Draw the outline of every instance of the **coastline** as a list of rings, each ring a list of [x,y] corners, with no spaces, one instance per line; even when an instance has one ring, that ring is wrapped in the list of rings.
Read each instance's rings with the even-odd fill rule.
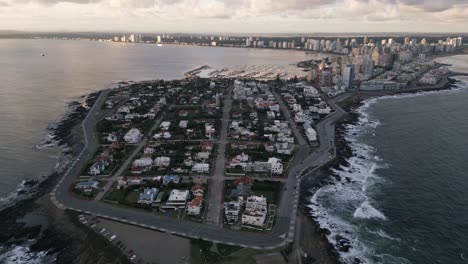
[[[29,186],[18,193],[17,197],[0,209],[0,220],[3,224],[0,228],[0,262],[29,263],[47,263],[55,261],[59,263],[85,263],[91,259],[86,255],[85,240],[85,235],[71,223],[65,212],[55,207],[50,200],[49,194],[62,176],[68,165],[80,150],[82,137],[77,129],[89,110],[76,100],[68,104],[69,111],[65,113],[62,119],[50,125],[47,129],[51,139],[41,143],[47,146],[54,145],[58,151],[58,165],[50,175],[37,179],[28,180]],[[86,105],[91,106],[101,92],[97,91],[79,98],[83,98]],[[77,256],[85,260],[76,260]]]
[[[19,230],[13,230],[6,226],[2,227],[2,239],[9,236],[15,239],[10,245],[25,241],[24,237],[31,238],[38,238],[37,242],[30,247],[38,253],[45,249],[49,250],[47,254],[57,254],[56,258],[65,259],[71,256],[71,253],[64,253],[65,248],[76,247],[78,243],[68,239],[61,240],[64,234],[75,236],[73,228],[73,224],[63,224],[65,220],[57,215],[63,216],[63,212],[54,207],[46,196],[53,187],[70,161],[81,149],[81,133],[75,128],[85,117],[87,110],[76,102],[71,102],[68,107],[77,109],[66,114],[64,118],[48,130],[53,134],[57,144],[62,149],[59,162],[60,167],[48,177],[32,186],[30,196],[21,201],[15,201],[15,204],[1,210],[4,222],[12,225]],[[394,91],[388,94],[364,93],[359,93],[340,103],[341,107],[347,111],[348,115],[337,123],[336,129],[337,133],[337,158],[319,171],[320,176],[314,178],[311,184],[316,189],[328,184],[330,170],[346,163],[348,158],[352,157],[353,153],[345,137],[346,126],[357,121],[359,114],[354,112],[366,99],[396,94],[417,93],[422,89]],[[311,217],[307,217],[307,206],[304,206],[304,200],[311,194],[310,189],[302,184],[301,189],[301,213],[309,221],[301,234],[318,234],[324,245],[317,250],[325,250],[334,263],[339,263],[339,253],[329,242],[326,236],[328,230],[320,228],[318,222]],[[52,218],[59,218],[59,229],[49,228],[44,230],[36,225],[30,226],[17,224],[15,219],[21,219],[30,214],[35,214],[45,211],[54,217],[47,217],[50,223],[58,223]],[[96,92],[87,95],[87,103],[90,107],[100,92]],[[441,87],[436,87],[431,90],[441,90],[450,89],[455,81],[449,78],[450,81]],[[50,242],[57,239],[54,243]],[[4,241],[0,240],[3,245]]]
[[[350,263],[343,260],[340,253],[345,253],[352,249],[350,241],[344,237],[338,236],[334,239],[335,246],[327,236],[332,233],[325,227],[321,226],[311,207],[312,202],[311,199],[318,190],[326,186],[331,186],[335,184],[335,180],[343,180],[334,171],[340,168],[349,166],[349,160],[357,155],[351,147],[351,143],[347,137],[347,133],[350,126],[358,125],[359,119],[365,114],[360,111],[362,106],[371,100],[378,100],[381,98],[399,96],[425,94],[430,93],[454,89],[459,81],[454,79],[449,76],[446,83],[429,89],[420,89],[402,90],[383,92],[358,92],[338,104],[348,114],[343,118],[335,123],[336,139],[336,158],[332,161],[325,165],[311,177],[305,179],[301,187],[301,211],[312,223],[312,230],[302,232],[316,232],[320,234],[323,242],[328,244],[327,250],[331,258],[337,263]],[[363,263],[363,261],[357,257],[353,259],[353,263]],[[345,178],[345,182],[351,182],[351,179]]]

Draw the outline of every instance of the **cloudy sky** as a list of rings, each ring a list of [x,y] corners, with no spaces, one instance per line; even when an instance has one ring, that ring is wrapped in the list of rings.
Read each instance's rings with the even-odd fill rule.
[[[300,33],[325,32],[468,32],[468,0],[0,0],[0,30],[69,31],[118,31],[141,32],[193,32]]]

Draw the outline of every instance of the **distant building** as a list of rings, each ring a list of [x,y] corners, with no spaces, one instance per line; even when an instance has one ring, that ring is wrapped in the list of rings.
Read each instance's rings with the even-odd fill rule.
[[[353,64],[349,64],[344,67],[342,77],[343,82],[347,89],[351,89],[352,87],[353,82],[355,78],[355,67]]]

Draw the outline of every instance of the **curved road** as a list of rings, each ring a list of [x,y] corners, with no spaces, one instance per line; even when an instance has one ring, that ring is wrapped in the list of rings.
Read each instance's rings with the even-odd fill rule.
[[[110,90],[103,90],[81,125],[84,135],[85,144],[83,150],[71,164],[51,194],[51,199],[59,209],[68,209],[134,225],[196,239],[200,238],[209,241],[258,249],[275,249],[293,241],[294,237],[295,220],[301,179],[300,175],[309,167],[318,166],[332,159],[334,155],[329,155],[332,145],[326,143],[334,138],[334,122],[346,113],[334,103],[344,99],[348,96],[341,96],[331,100],[330,104],[335,111],[317,125],[317,131],[322,143],[317,151],[309,155],[307,145],[300,146],[294,162],[301,164],[291,167],[286,187],[281,199],[277,213],[277,218],[272,232],[263,234],[224,229],[214,225],[201,224],[176,219],[150,213],[144,211],[98,201],[92,201],[84,200],[74,197],[69,190],[78,175],[87,164],[88,160],[93,156],[98,147],[95,130],[96,123],[108,114],[109,110],[100,110]]]

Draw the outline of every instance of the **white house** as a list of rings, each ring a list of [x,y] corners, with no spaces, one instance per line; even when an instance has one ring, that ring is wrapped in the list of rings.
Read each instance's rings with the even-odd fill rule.
[[[192,172],[203,173],[209,173],[209,167],[210,167],[208,163],[197,163],[191,168]]]
[[[155,148],[152,146],[147,146],[146,148],[145,146],[144,153],[145,154],[153,154],[155,152]]]
[[[124,139],[127,143],[137,143],[142,139],[143,135],[140,130],[136,128],[132,128],[125,134]]]
[[[197,155],[197,159],[202,160],[204,160],[209,159],[210,155],[210,152],[198,152]]]
[[[171,192],[169,197],[166,203],[163,207],[163,208],[168,209],[185,208],[186,206],[187,201],[189,198],[189,190],[183,190],[173,189]]]
[[[267,209],[267,202],[265,197],[261,196],[249,196],[246,201],[246,207],[242,216],[242,220],[241,220],[243,225],[248,225],[262,228],[265,222],[268,210]]]
[[[268,163],[270,163],[272,167],[271,168],[271,173],[274,174],[280,175],[283,174],[283,164],[282,164],[280,159],[272,157],[268,159]]]
[[[106,138],[108,142],[117,142],[118,138],[117,140],[117,137],[115,133],[109,133],[108,137]]]
[[[157,157],[154,161],[154,165],[157,167],[168,167],[170,164],[170,157]]]
[[[284,142],[286,143],[277,143],[275,144],[276,150],[277,153],[280,154],[291,155],[293,153],[294,149],[294,145],[290,143]]]
[[[127,106],[122,106],[118,108],[117,112],[120,113],[126,113],[126,114],[130,113],[130,108]]]
[[[133,167],[142,167],[146,168],[147,167],[151,167],[153,164],[153,160],[149,157],[144,157],[142,158],[137,159],[132,163]]]
[[[169,130],[171,123],[170,121],[166,121],[162,122],[160,126],[161,130],[165,131]]]
[[[241,207],[241,203],[237,201],[232,201],[228,203],[224,203],[224,214],[225,220],[228,224],[232,224],[236,223],[239,217]]]
[[[187,128],[188,124],[188,121],[186,120],[181,120],[179,123],[179,127],[183,129],[186,128]]]
[[[216,130],[213,126],[213,125],[206,123],[205,126],[205,137],[209,138],[207,139],[212,139],[214,138],[216,134]]]

